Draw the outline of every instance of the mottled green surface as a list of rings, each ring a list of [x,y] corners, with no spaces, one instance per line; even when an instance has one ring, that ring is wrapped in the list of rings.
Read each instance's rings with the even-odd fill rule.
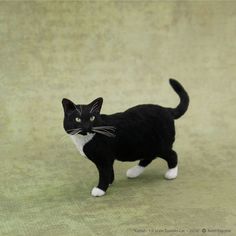
[[[197,1],[182,2],[133,1],[113,2],[26,2],[0,1],[0,99],[1,103],[0,118],[0,181],[0,235],[24,235],[31,236],[44,235],[77,235],[81,236],[102,235],[200,235],[203,233],[158,233],[149,231],[181,229],[228,229],[232,231],[223,235],[236,235],[236,190],[235,185],[236,175],[235,148],[236,132],[235,111],[236,95],[236,2]],[[116,181],[103,198],[94,198],[90,196],[90,190],[97,182],[97,172],[93,164],[80,156],[70,140],[63,135],[61,98],[66,97],[78,102],[87,103],[99,96],[104,96],[103,113],[112,113],[140,103],[157,103],[167,106],[175,106],[178,102],[178,98],[167,82],[170,77],[176,78],[183,83],[190,95],[191,105],[187,114],[177,122],[177,137],[175,148],[179,155],[179,177],[172,182],[162,179],[166,169],[166,162],[157,159],[138,180],[126,180],[125,171],[134,163],[115,163]],[[222,233],[212,232],[204,235],[222,235]]]

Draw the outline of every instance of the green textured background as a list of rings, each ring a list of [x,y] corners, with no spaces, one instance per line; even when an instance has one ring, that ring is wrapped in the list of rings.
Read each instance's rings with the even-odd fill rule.
[[[152,231],[180,229],[228,229],[232,231],[224,235],[236,235],[236,167],[235,156],[236,124],[235,120],[236,84],[236,1],[230,1],[194,1],[155,1],[91,2],[49,1],[24,2],[0,1],[0,8],[0,149],[0,235],[25,235],[29,236],[46,235],[79,235],[83,236],[102,235],[163,235]],[[139,179],[127,180],[124,172],[135,163],[115,163],[116,181],[103,198],[94,198],[90,196],[91,189],[97,182],[97,172],[93,164],[81,157],[69,139],[64,134],[62,123],[63,114],[60,99],[67,97],[79,103],[87,103],[99,96],[103,96],[104,100],[103,112],[108,114],[126,109],[140,103],[156,103],[166,106],[177,106],[178,98],[167,82],[170,77],[178,79],[190,94],[191,104],[188,113],[176,122],[177,134],[175,148],[179,155],[179,177],[172,182],[162,179],[167,167],[165,161],[157,160],[151,164]],[[165,235],[203,235],[199,233],[162,233]],[[223,235],[215,232],[207,235]]]

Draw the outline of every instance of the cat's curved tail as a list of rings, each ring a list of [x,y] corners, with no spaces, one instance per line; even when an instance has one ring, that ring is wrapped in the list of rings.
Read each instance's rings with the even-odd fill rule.
[[[175,108],[170,108],[170,112],[171,112],[175,120],[179,118],[187,111],[189,103],[189,97],[187,93],[181,84],[177,81],[173,79],[169,79],[170,84],[175,91],[179,96],[180,97],[180,101],[179,105]]]

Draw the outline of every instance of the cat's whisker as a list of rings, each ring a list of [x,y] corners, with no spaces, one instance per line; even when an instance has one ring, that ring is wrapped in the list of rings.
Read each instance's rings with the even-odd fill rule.
[[[114,130],[117,128],[113,126],[98,126],[96,127],[92,127],[95,129],[109,129]]]
[[[70,134],[67,133],[65,134],[61,137],[60,138],[59,140],[60,142],[65,140],[65,137],[69,137],[67,136],[70,135],[74,135],[82,131],[82,129],[81,128],[77,128],[75,129],[71,129],[65,130],[69,132],[72,131]]]
[[[76,129],[69,129],[65,131],[72,131],[81,129],[82,128],[78,128]]]
[[[115,134],[109,131],[105,130],[93,130],[94,132],[98,131],[96,132],[101,132],[105,133],[110,134],[113,136],[114,135],[115,137]]]
[[[108,133],[112,135],[112,136],[116,136],[111,132],[115,132],[115,127],[110,127],[106,128],[104,125],[103,127],[94,127],[93,130],[96,131],[100,131]]]
[[[66,138],[70,135],[67,133],[65,134],[61,137],[59,138],[59,142],[65,142]]]
[[[101,129],[93,129],[94,132],[99,131],[97,132],[101,132],[108,133],[114,135],[114,131],[107,130]]]
[[[112,135],[108,133],[100,131],[94,131],[95,133],[99,133],[108,137],[115,137],[115,135]]]
[[[72,129],[66,130],[70,132],[71,130],[72,132],[70,133],[78,132],[76,131],[81,131],[81,128],[76,128],[78,129]]]
[[[117,128],[114,126],[94,126],[97,128],[103,127],[102,128],[104,127],[107,128]]]
[[[82,131],[82,129],[80,128],[76,128],[78,129],[69,129],[65,131],[72,131],[72,132],[68,134],[69,133],[67,133],[60,138],[60,141],[64,138],[69,135],[73,135],[77,134],[78,131],[78,133]]]
[[[94,130],[104,131],[111,132],[115,132],[115,129],[103,128],[94,128]]]
[[[110,131],[102,130],[92,129],[92,131],[96,132],[94,133],[99,133],[109,137],[115,137],[116,135],[112,133],[108,132]]]
[[[69,134],[74,135],[80,133],[82,130],[83,129],[78,129],[73,131]]]
[[[64,142],[66,139],[64,139],[70,135],[74,135],[78,134],[83,130],[79,130],[78,132],[78,130],[74,132],[73,131],[69,134],[66,134],[61,137],[60,136],[59,142],[63,142],[62,141]]]
[[[67,134],[63,135],[62,137],[60,137],[59,141],[61,142],[65,140],[65,136],[66,137],[69,135]]]
[[[93,129],[96,130],[106,132],[110,132],[111,133],[116,132],[114,130],[104,129]]]
[[[80,131],[77,132],[71,135],[76,135],[82,132]]]

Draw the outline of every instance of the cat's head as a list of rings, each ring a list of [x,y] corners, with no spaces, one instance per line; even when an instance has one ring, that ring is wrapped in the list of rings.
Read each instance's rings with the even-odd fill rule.
[[[95,131],[94,130],[101,126],[102,122],[100,114],[101,109],[103,101],[103,98],[99,97],[87,105],[77,105],[75,104],[71,101],[69,99],[63,98],[62,103],[64,110],[64,128],[67,133],[73,135],[79,133],[77,134],[85,135],[89,133],[95,133]]]

